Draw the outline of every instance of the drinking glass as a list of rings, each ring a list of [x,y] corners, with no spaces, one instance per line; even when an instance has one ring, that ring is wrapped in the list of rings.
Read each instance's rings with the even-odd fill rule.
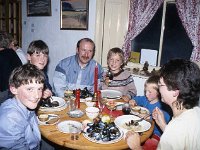
[[[106,100],[105,99],[101,99],[98,104],[99,104],[100,112],[101,115],[105,106]]]
[[[125,103],[124,105],[123,103],[122,109],[122,113],[123,111],[124,115],[126,115],[130,114],[131,110],[131,107],[129,103]]]
[[[69,102],[69,111],[72,111],[76,110],[76,106],[75,99],[73,99],[71,98]]]
[[[79,139],[80,129],[77,127],[71,127],[70,131],[71,135],[71,137],[70,135],[71,140],[78,140]]]
[[[72,99],[73,91],[67,90],[66,90],[64,94],[65,99],[69,107],[70,101]]]

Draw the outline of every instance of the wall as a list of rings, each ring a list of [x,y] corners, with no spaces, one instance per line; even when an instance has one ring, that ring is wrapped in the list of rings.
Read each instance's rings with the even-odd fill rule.
[[[49,57],[48,72],[50,82],[52,85],[52,78],[54,71],[55,67],[60,60],[68,56],[75,54],[76,46],[77,41],[82,38],[84,37],[88,37],[94,40],[95,28],[96,4],[96,0],[90,0],[89,3],[89,23],[88,30],[60,30],[60,0],[51,0],[52,7],[51,8],[52,12],[52,16],[44,17],[27,17],[27,15],[26,0],[22,0],[22,49],[27,52],[28,45],[29,45],[31,41],[40,39],[46,42],[49,47],[50,51]]]

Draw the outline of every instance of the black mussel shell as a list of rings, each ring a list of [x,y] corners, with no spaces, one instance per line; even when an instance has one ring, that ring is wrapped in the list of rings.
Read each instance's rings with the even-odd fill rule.
[[[59,102],[58,101],[54,101],[50,104],[52,104],[52,107],[56,107],[59,106]]]

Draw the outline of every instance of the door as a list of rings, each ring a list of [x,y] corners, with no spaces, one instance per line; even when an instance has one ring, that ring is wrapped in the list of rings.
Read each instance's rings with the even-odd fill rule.
[[[97,0],[97,5],[96,24],[96,31],[95,35],[96,51],[95,58],[98,62],[102,64],[103,67],[107,67],[107,54],[110,48],[117,47],[122,48],[122,47],[128,27],[128,20],[129,4],[129,0]]]

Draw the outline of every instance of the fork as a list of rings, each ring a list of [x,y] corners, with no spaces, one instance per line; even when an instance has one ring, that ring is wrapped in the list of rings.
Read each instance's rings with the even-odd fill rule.
[[[145,121],[147,117],[151,116],[151,114],[148,114],[142,117],[138,115],[130,113],[132,115],[140,117],[140,119],[136,120],[133,121],[137,123],[143,121],[144,119]]]
[[[67,124],[74,128],[78,130],[80,130],[81,133],[85,133],[82,129],[78,127],[73,124]]]

